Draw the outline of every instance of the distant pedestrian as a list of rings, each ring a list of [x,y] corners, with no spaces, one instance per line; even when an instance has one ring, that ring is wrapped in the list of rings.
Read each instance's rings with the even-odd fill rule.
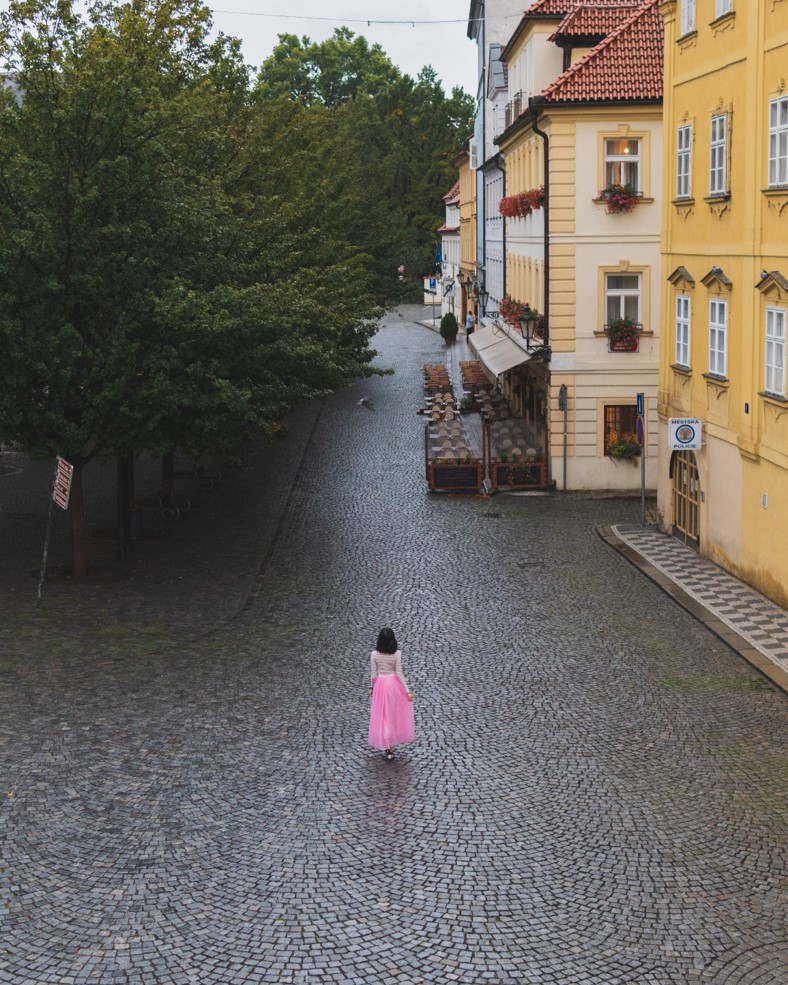
[[[474,332],[475,323],[475,319],[473,313],[469,311],[466,318],[465,329],[466,327],[466,334],[469,340],[470,335]]]
[[[415,739],[415,726],[413,704],[413,695],[409,688],[402,669],[402,656],[392,629],[385,628],[380,631],[375,650],[371,653],[371,682],[370,691],[371,701],[368,741],[374,748],[383,750],[387,760],[393,760],[393,746],[409,743]]]

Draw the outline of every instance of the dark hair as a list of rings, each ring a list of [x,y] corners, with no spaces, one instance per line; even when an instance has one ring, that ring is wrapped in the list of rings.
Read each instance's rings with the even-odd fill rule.
[[[380,653],[393,654],[397,652],[397,643],[395,635],[392,629],[388,628],[382,628],[379,634],[376,646],[376,650]]]

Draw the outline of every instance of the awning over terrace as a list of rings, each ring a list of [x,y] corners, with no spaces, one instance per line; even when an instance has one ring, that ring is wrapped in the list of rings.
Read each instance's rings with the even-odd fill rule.
[[[498,375],[528,361],[532,357],[527,351],[519,346],[499,327],[495,325],[490,325],[470,335],[470,343],[484,367],[487,374],[493,382]]]

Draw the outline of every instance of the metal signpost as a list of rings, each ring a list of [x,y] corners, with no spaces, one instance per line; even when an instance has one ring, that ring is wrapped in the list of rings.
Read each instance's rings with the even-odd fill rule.
[[[640,461],[641,459],[641,524],[645,526],[646,519],[645,502],[645,483],[646,479],[645,466],[645,449],[646,433],[644,417],[644,393],[638,392],[636,396],[636,408],[637,412],[636,427],[636,437],[641,450]]]
[[[68,508],[73,470],[73,466],[58,455],[56,462],[52,495],[50,499],[44,548],[37,594],[36,610],[41,603],[51,534],[53,511],[55,505],[64,510]]]

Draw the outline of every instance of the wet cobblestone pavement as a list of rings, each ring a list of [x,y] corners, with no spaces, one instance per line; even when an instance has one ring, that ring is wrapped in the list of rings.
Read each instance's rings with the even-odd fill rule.
[[[141,545],[132,576],[83,591],[53,583],[48,609],[37,621],[22,612],[20,579],[5,575],[0,667],[2,804],[0,812],[0,981],[6,985],[257,985],[262,982],[397,985],[440,983],[784,985],[788,978],[786,918],[786,698],[598,537],[599,524],[637,523],[639,501],[503,495],[492,500],[427,494],[423,477],[419,366],[442,356],[439,336],[393,313],[376,339],[381,362],[397,374],[367,382],[295,417],[293,434],[207,499],[198,525],[206,538],[189,546],[186,525],[171,536],[181,546],[182,584],[160,544]],[[396,627],[416,702],[418,740],[389,763],[366,746],[369,650],[384,623]],[[374,398],[374,412],[355,403],[363,392]],[[234,514],[245,531],[222,534]]]

